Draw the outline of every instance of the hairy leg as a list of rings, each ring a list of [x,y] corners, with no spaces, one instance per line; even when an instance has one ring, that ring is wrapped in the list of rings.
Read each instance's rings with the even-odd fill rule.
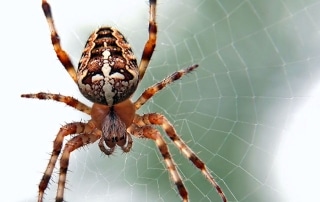
[[[63,142],[65,136],[73,134],[75,134],[83,132],[85,128],[85,124],[80,122],[77,122],[73,123],[69,123],[61,127],[53,143],[53,149],[49,162],[45,171],[39,185],[39,189],[38,202],[42,202],[44,192],[47,187],[50,180],[58,157],[61,151]]]
[[[185,69],[175,72],[166,78],[150,87],[145,90],[140,97],[136,100],[134,104],[136,109],[137,110],[153,96],[158,92],[164,88],[169,84],[179,79],[183,76],[189,73],[198,67],[198,65],[194,65]]]
[[[146,43],[144,47],[143,53],[141,59],[139,66],[139,80],[142,80],[143,77],[151,59],[153,53],[156,45],[157,35],[156,15],[156,7],[157,1],[155,0],[149,0],[150,13],[149,18],[149,28],[148,30],[149,34],[149,38]]]
[[[60,41],[60,38],[55,27],[52,15],[51,8],[49,4],[46,0],[42,0],[42,8],[46,18],[47,22],[48,23],[51,35],[51,41],[58,58],[69,74],[74,81],[76,84],[77,82],[77,78],[75,69],[67,53],[62,49]]]
[[[128,128],[128,132],[137,137],[142,138],[147,138],[153,140],[157,146],[162,156],[173,181],[177,188],[179,193],[182,198],[184,202],[188,202],[188,193],[177,169],[176,170],[176,165],[172,157],[171,156],[169,149],[166,142],[165,141],[158,130],[149,125],[146,125],[137,119],[137,124],[133,124]]]
[[[162,115],[157,113],[149,113],[151,114],[146,114],[142,116],[136,116],[136,117],[135,121],[140,122],[142,122],[147,125],[157,125],[161,126],[168,136],[174,143],[176,146],[184,155],[187,158],[199,169],[204,176],[212,185],[220,196],[222,200],[222,201],[226,202],[227,200],[225,195],[222,190],[208,170],[205,164],[189,147],[180,137],[176,132],[174,128],[170,122]]]
[[[67,104],[67,105],[72,107],[89,115],[91,114],[91,107],[88,106],[76,99],[70,96],[64,96],[64,95],[48,93],[40,92],[41,93],[31,94],[22,94],[21,97],[28,98],[33,98],[49,100],[53,100]]]
[[[56,202],[63,202],[64,200],[63,198],[64,194],[66,179],[69,164],[69,160],[71,152],[88,144],[93,143],[98,140],[102,136],[102,132],[100,130],[96,129],[94,124],[90,122],[85,126],[85,127],[84,131],[80,134],[74,137],[66,143],[63,152],[61,156],[60,163],[59,177],[57,193],[56,198]]]

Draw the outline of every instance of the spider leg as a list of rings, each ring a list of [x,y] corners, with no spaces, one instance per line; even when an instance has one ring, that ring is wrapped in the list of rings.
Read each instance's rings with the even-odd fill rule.
[[[134,104],[136,109],[137,110],[153,96],[158,92],[164,88],[169,84],[179,79],[183,76],[192,71],[198,67],[198,65],[194,65],[185,69],[175,72],[166,78],[150,87],[145,90],[140,97],[136,100]]]
[[[56,198],[56,202],[64,202],[63,197],[65,188],[66,178],[67,173],[68,169],[70,154],[75,150],[88,144],[93,143],[98,140],[102,136],[102,132],[100,130],[96,129],[94,124],[89,122],[86,126],[86,127],[82,133],[74,137],[66,143],[60,160],[60,165],[59,176],[57,193]]]
[[[39,189],[38,202],[42,202],[44,192],[48,185],[50,178],[51,180],[52,173],[56,163],[58,157],[61,151],[63,142],[65,136],[72,134],[82,133],[85,129],[86,124],[84,123],[79,122],[75,122],[73,123],[69,123],[61,127],[54,141],[53,145],[53,149],[49,162],[41,180],[39,185]]]
[[[50,29],[51,37],[52,44],[56,53],[58,58],[69,74],[74,81],[76,84],[77,82],[77,78],[75,69],[68,55],[62,48],[60,42],[60,38],[55,27],[52,15],[51,8],[49,4],[46,0],[42,0],[42,8],[48,24]]]
[[[135,121],[140,122],[142,122],[147,125],[157,125],[161,126],[168,136],[174,143],[179,150],[183,153],[185,157],[189,159],[201,172],[205,177],[212,185],[220,196],[223,202],[227,202],[226,196],[225,195],[221,188],[217,183],[206,167],[204,163],[184,142],[179,136],[172,125],[163,115],[156,113],[149,113],[151,114],[146,114],[142,116],[137,116],[135,117]]]
[[[166,142],[165,141],[158,130],[149,125],[146,125],[139,120],[140,116],[136,119],[137,123],[138,124],[133,124],[128,128],[128,132],[133,135],[140,138],[147,138],[153,140],[156,144],[162,156],[173,181],[177,188],[179,192],[179,194],[182,198],[184,202],[188,202],[188,193],[183,182],[179,173],[177,170],[176,165],[172,157],[171,156],[169,149]]]
[[[90,107],[76,99],[70,96],[64,96],[64,95],[48,93],[40,92],[41,93],[31,94],[22,94],[21,97],[28,98],[33,98],[50,100],[54,100],[60,102],[62,102],[72,107],[89,115],[91,114],[91,107]]]
[[[141,59],[139,66],[139,80],[143,80],[142,79],[148,66],[153,53],[156,45],[157,35],[156,15],[156,7],[157,1],[155,0],[149,0],[149,7],[150,11],[149,20],[149,30],[148,28],[149,33],[149,37],[144,47],[143,53]]]

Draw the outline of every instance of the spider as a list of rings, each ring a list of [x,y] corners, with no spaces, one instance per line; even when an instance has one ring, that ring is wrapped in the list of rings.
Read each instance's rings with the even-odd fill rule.
[[[58,186],[55,201],[64,201],[64,192],[70,154],[77,149],[97,141],[100,149],[106,155],[112,154],[118,145],[125,152],[129,152],[133,143],[132,136],[150,139],[154,141],[162,156],[172,179],[183,201],[188,201],[188,193],[169,151],[167,144],[161,134],[154,126],[160,126],[184,156],[194,164],[217,191],[223,202],[227,201],[225,194],[207,169],[204,163],[185,143],[176,132],[172,124],[160,113],[150,113],[141,115],[135,112],[153,96],[169,84],[196,69],[199,65],[193,65],[185,69],[176,72],[159,82],[146,89],[134,103],[130,99],[144,75],[155,49],[157,36],[156,13],[157,0],[149,0],[149,37],[145,45],[139,66],[129,44],[123,35],[115,28],[106,26],[98,28],[88,38],[76,71],[68,55],[61,46],[59,37],[54,24],[50,5],[46,0],[42,0],[42,8],[51,32],[51,41],[58,58],[71,77],[78,86],[81,93],[94,104],[90,107],[71,96],[41,92],[34,94],[22,94],[21,97],[53,100],[64,103],[91,116],[90,120],[86,122],[74,122],[68,123],[61,127],[53,143],[53,150],[48,164],[39,185],[38,202],[43,202],[44,193],[47,188],[59,155],[60,163]],[[75,135],[65,144],[63,149],[63,139],[69,135]]]

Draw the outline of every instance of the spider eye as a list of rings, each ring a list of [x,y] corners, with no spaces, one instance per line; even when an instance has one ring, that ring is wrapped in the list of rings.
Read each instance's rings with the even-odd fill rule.
[[[139,73],[136,59],[129,44],[121,33],[113,27],[102,27],[91,34],[86,44],[81,58],[79,62],[77,75],[78,85],[81,92],[86,98],[93,102],[111,106],[121,102],[129,98],[133,94],[137,87],[139,79]]]

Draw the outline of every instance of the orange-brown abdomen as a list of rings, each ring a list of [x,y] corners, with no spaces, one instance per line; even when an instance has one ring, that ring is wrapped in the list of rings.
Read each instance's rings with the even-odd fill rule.
[[[139,73],[136,59],[129,44],[121,33],[113,27],[102,27],[91,34],[86,44],[81,58],[79,62],[77,74],[78,85],[81,92],[86,98],[93,102],[110,106],[117,104],[129,98],[133,94],[137,87],[139,79]]]

